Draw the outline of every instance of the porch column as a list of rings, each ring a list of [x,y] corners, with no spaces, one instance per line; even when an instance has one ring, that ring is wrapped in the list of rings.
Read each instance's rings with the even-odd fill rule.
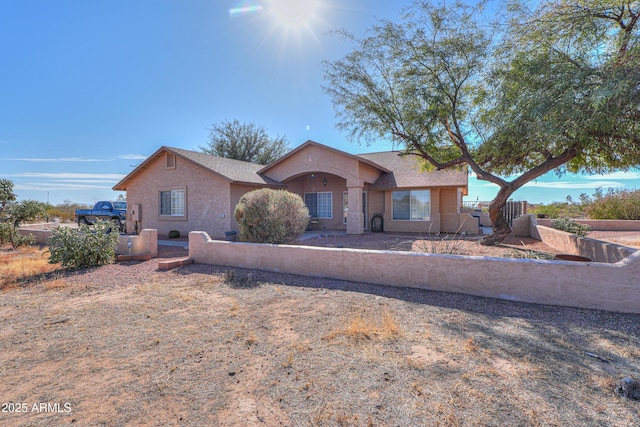
[[[363,185],[357,186],[348,186],[348,204],[347,227],[347,234],[364,234],[364,219],[362,201]]]

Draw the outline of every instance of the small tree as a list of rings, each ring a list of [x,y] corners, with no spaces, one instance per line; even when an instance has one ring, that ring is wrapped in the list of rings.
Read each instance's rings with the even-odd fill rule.
[[[14,185],[12,181],[7,179],[0,179],[0,218],[2,214],[7,203],[11,202],[16,200],[16,196],[13,190]]]
[[[7,205],[4,211],[9,219],[16,228],[23,222],[38,219],[42,219],[46,214],[47,205],[45,203],[34,200],[23,200],[19,202],[13,202]]]
[[[113,222],[99,220],[91,227],[82,223],[78,229],[67,227],[57,227],[52,230],[52,235],[48,240],[50,257],[48,262],[52,264],[60,263],[63,268],[76,269],[113,263],[115,259],[115,251],[118,241],[118,233],[112,229]]]
[[[15,248],[24,245],[33,244],[36,238],[32,235],[23,236],[17,229],[20,223],[24,221],[36,219],[42,217],[46,214],[46,204],[33,200],[24,200],[16,203],[16,196],[13,192],[13,182],[6,179],[0,179],[0,245],[9,243]]]
[[[286,243],[294,240],[303,234],[308,224],[309,212],[304,202],[300,196],[284,190],[261,189],[247,193],[242,196],[235,209],[234,215],[239,225],[239,240],[257,243]]]
[[[225,121],[219,124],[214,124],[210,131],[208,147],[200,147],[201,152],[217,156],[266,165],[285,155],[289,149],[288,141],[285,136],[269,137],[265,128],[257,126],[253,123],[241,123],[236,119],[231,122]]]

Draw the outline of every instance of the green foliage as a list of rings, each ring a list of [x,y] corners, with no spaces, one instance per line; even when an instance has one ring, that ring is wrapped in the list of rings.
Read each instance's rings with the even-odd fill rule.
[[[118,241],[118,233],[112,230],[113,224],[109,221],[98,220],[92,227],[82,224],[76,229],[68,227],[57,227],[52,230],[52,234],[48,241],[50,254],[49,263],[60,263],[64,268],[75,269],[110,264],[115,260],[115,251]]]
[[[46,212],[46,204],[35,200],[23,200],[19,202],[12,202],[6,205],[3,211],[4,215],[13,223],[14,227],[18,227],[22,222],[45,218]]]
[[[579,223],[571,218],[564,217],[558,218],[551,221],[551,227],[560,230],[580,236],[584,237],[590,232],[591,228],[589,225]]]
[[[73,221],[75,218],[74,214],[76,209],[87,209],[92,207],[84,204],[74,203],[67,199],[60,203],[54,206],[47,209],[47,215],[50,219],[55,217],[60,218],[61,222],[69,221]]]
[[[12,245],[13,248],[34,244],[36,240],[35,236],[31,234],[26,235],[22,235],[18,230],[13,224],[6,222],[0,222],[0,246],[8,243]]]
[[[554,255],[548,253],[531,250],[514,249],[503,256],[507,258],[526,259],[551,260],[554,259]]]
[[[466,4],[460,1],[415,1],[398,22],[384,21],[372,28],[366,37],[359,39],[343,31],[339,33],[353,43],[353,50],[340,60],[323,62],[327,92],[337,112],[339,128],[349,132],[352,139],[369,141],[384,138],[404,146],[405,151],[422,157],[438,169],[468,166],[478,178],[496,184],[500,188],[490,208],[496,236],[506,236],[510,230],[500,210],[513,193],[527,183],[552,170],[560,174],[566,171],[603,172],[633,167],[640,163],[640,98],[638,88],[640,75],[640,3],[621,0],[545,1],[528,3],[512,0],[491,21],[484,10],[487,3]],[[509,182],[503,176],[513,176]]]
[[[630,220],[640,220],[640,190],[627,190],[615,191],[611,190],[604,196],[600,188],[591,198],[583,195],[582,199],[585,204],[585,210],[589,217],[593,219],[607,219]]]
[[[200,147],[201,151],[208,154],[254,163],[266,165],[274,161],[287,153],[289,149],[288,142],[285,136],[281,137],[277,136],[274,138],[269,137],[264,127],[257,126],[253,123],[241,123],[236,119],[231,122],[225,121],[219,124],[214,124],[210,131],[208,147]]]
[[[168,237],[171,238],[179,238],[181,234],[180,233],[178,230],[170,230],[168,233]]]
[[[531,213],[539,215],[545,215],[548,217],[553,219],[563,217],[577,217],[582,216],[583,207],[579,204],[568,202],[555,202],[547,205],[539,205],[534,207],[531,211]]]
[[[239,225],[239,240],[257,243],[286,243],[294,240],[304,233],[308,224],[309,212],[301,197],[297,195],[284,190],[260,189],[247,193],[242,196],[235,209],[234,215]]]
[[[20,223],[24,221],[36,219],[45,216],[45,204],[34,200],[24,200],[16,203],[16,196],[13,192],[13,182],[6,179],[0,179],[0,245],[10,243],[14,248],[35,243],[35,236],[31,235],[22,235],[17,229]]]
[[[13,190],[14,185],[12,181],[7,179],[0,179],[0,216],[2,215],[4,208],[6,204],[15,200],[16,200],[16,196]]]

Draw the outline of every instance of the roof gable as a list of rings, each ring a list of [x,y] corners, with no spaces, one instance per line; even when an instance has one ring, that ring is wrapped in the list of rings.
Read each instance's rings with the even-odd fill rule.
[[[380,165],[366,158],[348,153],[337,149],[311,140],[308,140],[280,158],[259,170],[259,174],[264,174],[277,165],[285,161],[294,155],[304,150],[308,147],[313,146],[321,148],[336,154],[357,160],[357,161],[365,163],[383,172],[391,172],[391,171]]]
[[[357,155],[361,157],[381,165],[392,172],[381,175],[371,188],[376,189],[410,188],[415,187],[468,187],[468,174],[466,170],[453,169],[425,171],[420,163],[420,158],[412,155],[405,155],[400,151],[387,151],[389,152],[370,153]]]
[[[258,171],[264,166],[256,164],[228,158],[220,157],[198,152],[171,147],[163,146],[150,156],[112,188],[117,191],[122,191],[126,190],[126,184],[149,165],[153,161],[159,158],[164,153],[172,153],[197,165],[215,174],[232,183],[265,186],[282,186],[284,185],[268,177],[260,175]]]

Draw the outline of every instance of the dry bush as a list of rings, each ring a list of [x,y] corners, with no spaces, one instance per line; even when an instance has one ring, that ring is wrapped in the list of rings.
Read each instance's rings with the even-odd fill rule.
[[[259,284],[251,272],[243,271],[239,271],[231,269],[226,271],[224,275],[224,283],[231,287],[235,289],[248,289],[255,288],[259,286]]]

